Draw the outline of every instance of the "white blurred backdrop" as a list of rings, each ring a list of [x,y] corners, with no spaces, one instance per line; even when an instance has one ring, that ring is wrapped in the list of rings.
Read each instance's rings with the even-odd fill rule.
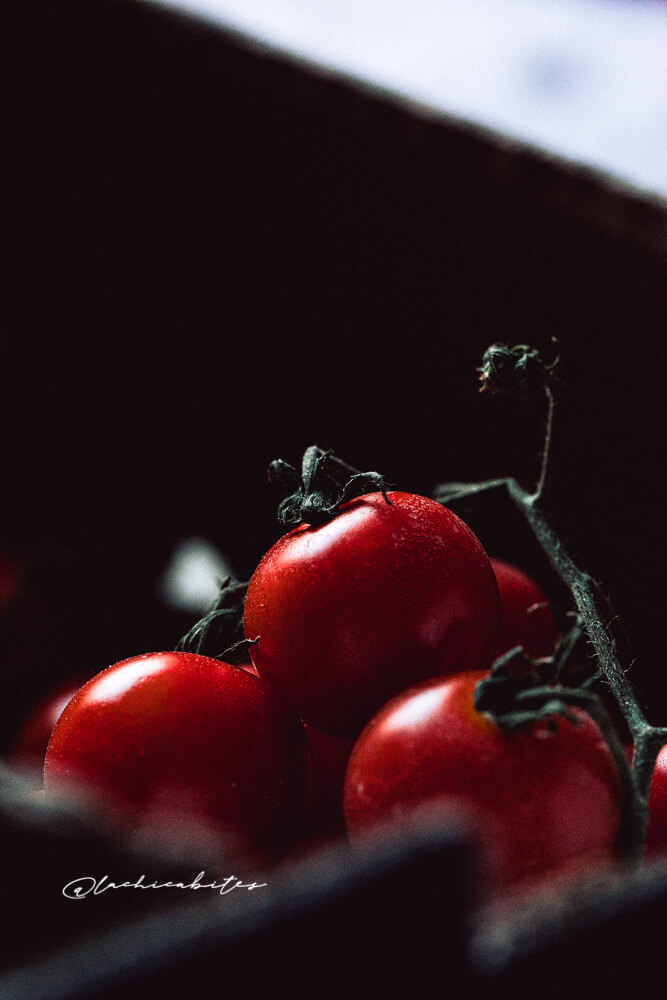
[[[610,173],[622,181],[667,197],[667,0],[401,0],[159,0],[160,4],[196,14],[252,36],[260,42],[427,106],[538,146],[560,156]]]

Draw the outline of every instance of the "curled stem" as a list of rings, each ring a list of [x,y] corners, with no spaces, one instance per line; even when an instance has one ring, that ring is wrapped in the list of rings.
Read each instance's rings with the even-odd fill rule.
[[[556,362],[546,366],[534,350],[523,344],[514,349],[493,344],[487,352],[480,371],[481,390],[519,395],[534,394],[539,378],[547,403],[547,417],[541,466],[536,487],[532,492],[527,491],[512,476],[479,483],[447,483],[436,486],[432,496],[440,503],[447,504],[496,489],[504,489],[526,521],[553,568],[570,592],[583,627],[595,651],[600,674],[604,678],[623,714],[634,743],[633,763],[630,770],[617,734],[602,704],[586,700],[585,708],[598,724],[610,747],[629,800],[629,813],[626,857],[637,862],[643,853],[648,823],[648,799],[656,759],[661,747],[667,743],[667,727],[655,727],[648,723],[618,656],[616,640],[610,629],[614,616],[596,581],[575,564],[540,507],[547,490],[555,404],[554,373]]]

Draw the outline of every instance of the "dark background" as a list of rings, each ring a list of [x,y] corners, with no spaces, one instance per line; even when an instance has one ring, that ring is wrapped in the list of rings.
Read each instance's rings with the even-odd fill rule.
[[[663,203],[456,121],[432,117],[266,52],[244,40],[133,2],[6,2],[0,35],[2,310],[0,553],[16,554],[23,566],[12,602],[0,609],[0,752],[8,749],[27,710],[52,684],[146,650],[171,646],[192,621],[161,604],[155,587],[177,541],[195,533],[211,539],[244,578],[279,532],[265,467],[277,456],[297,464],[304,447],[316,441],[362,469],[380,469],[396,486],[426,493],[441,479],[475,480],[513,473],[528,486],[536,475],[544,415],[542,406],[479,396],[475,369],[490,342],[532,343],[551,357],[558,337],[563,365],[549,514],[574,559],[604,584],[634,642],[633,678],[656,721],[667,722],[667,678],[663,669],[664,403],[667,211]],[[244,924],[242,909],[195,913],[189,901],[172,912],[147,901],[117,894],[83,910],[62,900],[63,872],[181,873],[181,864],[152,845],[148,857],[125,853],[126,847],[28,805],[1,770],[0,851],[8,913],[0,965],[27,963],[4,989],[10,997],[173,996],[191,988],[266,996],[264,973],[295,996],[341,996],[353,980],[367,996],[430,995],[436,973],[473,996],[504,985],[512,996],[551,996],[631,993],[641,969],[658,974],[667,901],[667,873],[565,906],[546,906],[497,926],[506,969],[494,965],[493,934],[489,935],[490,972],[472,968],[466,941],[471,878],[457,838],[371,851],[368,858],[322,857],[320,872],[283,877]],[[529,568],[557,600],[565,597],[517,514],[503,500],[462,510],[489,550]],[[68,941],[76,944],[61,963],[30,964],[30,959]]]
[[[277,534],[274,492],[266,483],[266,466],[275,456],[297,463],[305,446],[319,442],[361,469],[379,469],[400,488],[427,493],[441,479],[474,480],[512,473],[529,485],[537,471],[543,407],[478,396],[475,369],[490,342],[531,343],[551,357],[558,337],[565,381],[554,454],[553,520],[571,555],[603,583],[633,639],[636,661],[631,673],[657,721],[667,721],[667,682],[663,667],[663,453],[667,216],[663,204],[458,122],[417,114],[385,98],[273,56],[239,39],[133,2],[7,3],[3,18],[2,384],[0,418],[3,480],[0,543],[30,556],[27,580],[3,631],[3,745],[38,692],[71,674],[93,673],[117,659],[173,644],[188,624],[158,602],[155,583],[179,538],[203,533],[226,554],[239,577],[246,577]],[[502,503],[468,513],[488,549],[528,567],[558,597],[563,595],[516,515]]]

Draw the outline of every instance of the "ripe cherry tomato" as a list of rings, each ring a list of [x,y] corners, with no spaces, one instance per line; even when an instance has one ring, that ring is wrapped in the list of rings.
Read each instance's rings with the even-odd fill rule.
[[[84,677],[77,681],[69,680],[52,691],[36,705],[19,732],[11,757],[13,763],[20,767],[31,768],[39,772],[43,771],[44,759],[48,743],[56,723],[65,707],[84,682]]]
[[[460,801],[463,807],[481,816],[493,845],[499,886],[513,886],[579,865],[610,862],[614,858],[620,822],[620,784],[610,751],[590,717],[575,709],[580,725],[558,717],[556,732],[550,732],[544,719],[512,732],[503,730],[473,708],[473,688],[483,673],[470,672],[449,679],[434,679],[401,694],[386,704],[363,731],[352,752],[344,785],[344,808],[348,832],[355,837],[377,822],[403,818],[426,803],[443,798]]]
[[[546,604],[548,599],[542,591],[528,575],[514,565],[492,557],[491,562],[498,585],[500,604],[500,625],[497,654],[499,656],[518,645],[523,647],[529,657],[547,657],[553,652],[559,637],[555,619],[550,609],[546,607],[529,610],[533,605]]]
[[[652,857],[667,854],[667,745],[661,749],[657,757],[649,794],[649,822],[646,841],[646,857]],[[632,755],[631,748],[628,755]]]
[[[87,682],[66,706],[55,727],[47,749],[45,763],[45,789],[47,794],[63,781],[82,782],[111,801],[110,807],[124,820],[126,814],[135,820],[158,813],[168,818],[179,813],[226,826],[247,846],[273,847],[283,842],[298,824],[308,783],[308,751],[302,723],[261,678],[211,658],[184,652],[160,652],[134,657],[113,665]]]
[[[656,760],[649,793],[649,819],[645,847],[645,856],[650,859],[667,854],[667,746],[664,746],[659,752]],[[634,752],[634,747],[631,742],[625,748],[628,761],[632,763]]]
[[[262,559],[250,581],[245,602],[244,625],[246,638],[260,640],[249,651],[257,670],[311,726],[323,732],[344,738],[355,737],[374,712],[391,696],[426,677],[489,666],[495,654],[498,623],[497,584],[488,558],[476,536],[455,514],[430,499],[408,493],[390,492],[388,504],[380,493],[367,494],[346,503],[331,521],[315,528],[304,524],[283,535]]]
[[[310,752],[311,774],[309,789],[304,808],[303,821],[300,833],[300,840],[309,842],[318,840],[322,841],[345,835],[342,801],[343,785],[347,765],[354,741],[331,736],[321,732],[304,723],[305,732]],[[244,663],[239,665],[258,676],[256,669],[252,663]]]

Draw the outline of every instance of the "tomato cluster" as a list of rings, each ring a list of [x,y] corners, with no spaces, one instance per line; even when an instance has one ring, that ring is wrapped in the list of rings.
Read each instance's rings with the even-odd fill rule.
[[[69,785],[83,788],[124,824],[193,816],[256,849],[281,852],[320,836],[367,836],[376,823],[397,822],[433,800],[463,808],[478,826],[492,861],[495,883],[504,888],[578,866],[610,862],[618,852],[622,792],[613,756],[592,719],[579,708],[562,717],[537,718],[509,731],[475,707],[474,690],[498,656],[519,645],[529,657],[551,657],[559,641],[558,627],[544,593],[520,569],[489,557],[471,529],[452,511],[425,496],[379,489],[346,500],[325,516],[289,529],[262,558],[250,580],[242,609],[248,657],[240,665],[182,649],[138,655],[106,668],[72,692],[58,691],[51,703],[42,704],[23,735],[23,748],[44,756],[44,787],[47,795]]]

